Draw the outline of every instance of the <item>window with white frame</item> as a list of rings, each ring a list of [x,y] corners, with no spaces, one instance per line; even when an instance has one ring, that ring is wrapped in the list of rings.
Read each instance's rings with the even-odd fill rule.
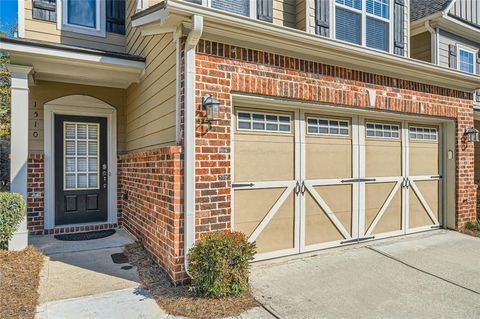
[[[475,57],[476,53],[474,50],[466,49],[468,48],[459,47],[458,52],[458,69],[461,71],[469,73],[475,73]]]
[[[289,133],[291,132],[291,117],[288,115],[273,114],[265,113],[249,112],[239,111],[237,114],[237,130],[256,131],[274,132]]]
[[[340,40],[380,50],[386,51],[390,50],[391,6],[390,4],[391,0],[335,0],[335,37]]]
[[[307,133],[310,134],[316,135],[349,136],[349,121],[347,120],[334,119],[320,118],[307,118]]]
[[[417,140],[436,141],[438,137],[438,133],[436,128],[429,127],[411,126],[410,125],[409,130],[410,139],[415,140]]]
[[[99,0],[59,0],[58,5],[58,13],[62,18],[58,20],[58,27],[62,30],[98,36],[105,36],[105,1]]]
[[[400,136],[400,129],[399,125],[392,124],[378,123],[366,123],[366,135],[367,137],[378,138],[389,138],[398,139]]]

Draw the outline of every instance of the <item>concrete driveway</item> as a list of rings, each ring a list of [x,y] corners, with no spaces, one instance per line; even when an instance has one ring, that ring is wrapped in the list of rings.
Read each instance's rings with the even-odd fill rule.
[[[254,264],[252,274],[252,282],[255,294],[259,301],[279,318],[470,318],[480,318],[480,239],[450,231],[441,230],[409,236],[319,252],[314,255],[270,261]]]

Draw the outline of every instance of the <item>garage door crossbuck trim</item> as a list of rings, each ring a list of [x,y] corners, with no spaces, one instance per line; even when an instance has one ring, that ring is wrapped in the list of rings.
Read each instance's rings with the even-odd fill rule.
[[[260,134],[236,128],[234,135],[234,228],[247,234],[251,242],[256,241],[258,248],[257,260],[322,249],[372,239],[389,237],[441,227],[442,156],[441,126],[414,120],[370,117],[310,112],[298,109],[276,115],[289,116],[294,130],[289,134],[274,132]],[[424,140],[412,135],[413,131],[427,134]],[[249,112],[244,108],[235,112],[234,117]],[[273,116],[276,112],[267,112]]]

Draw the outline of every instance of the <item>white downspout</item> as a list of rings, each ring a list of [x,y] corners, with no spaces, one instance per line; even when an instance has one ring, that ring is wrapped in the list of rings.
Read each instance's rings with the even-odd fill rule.
[[[192,28],[187,37],[185,47],[185,66],[184,93],[184,193],[184,262],[185,270],[189,276],[188,269],[189,262],[187,255],[189,251],[193,246],[195,242],[195,208],[196,204],[195,193],[195,153],[196,121],[195,88],[196,47],[203,33],[203,16],[192,15]]]
[[[439,47],[438,43],[439,39],[439,29],[437,28],[433,29],[429,21],[425,21],[425,27],[427,31],[431,33],[431,53],[432,63],[436,65],[440,64],[439,63],[438,49]]]

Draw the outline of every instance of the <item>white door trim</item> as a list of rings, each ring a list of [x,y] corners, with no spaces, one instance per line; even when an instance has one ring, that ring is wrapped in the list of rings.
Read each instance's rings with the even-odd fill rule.
[[[67,115],[88,116],[103,117],[107,118],[108,160],[109,173],[108,184],[108,218],[106,223],[112,224],[117,223],[117,121],[117,114],[115,108],[102,101],[92,97],[81,95],[71,95],[48,102],[44,106],[45,136],[44,143],[45,151],[44,158],[45,162],[44,173],[45,180],[44,199],[44,229],[55,229],[55,190],[54,139],[54,116],[57,114]],[[75,226],[81,226],[84,224],[75,224],[57,226],[60,228]]]

